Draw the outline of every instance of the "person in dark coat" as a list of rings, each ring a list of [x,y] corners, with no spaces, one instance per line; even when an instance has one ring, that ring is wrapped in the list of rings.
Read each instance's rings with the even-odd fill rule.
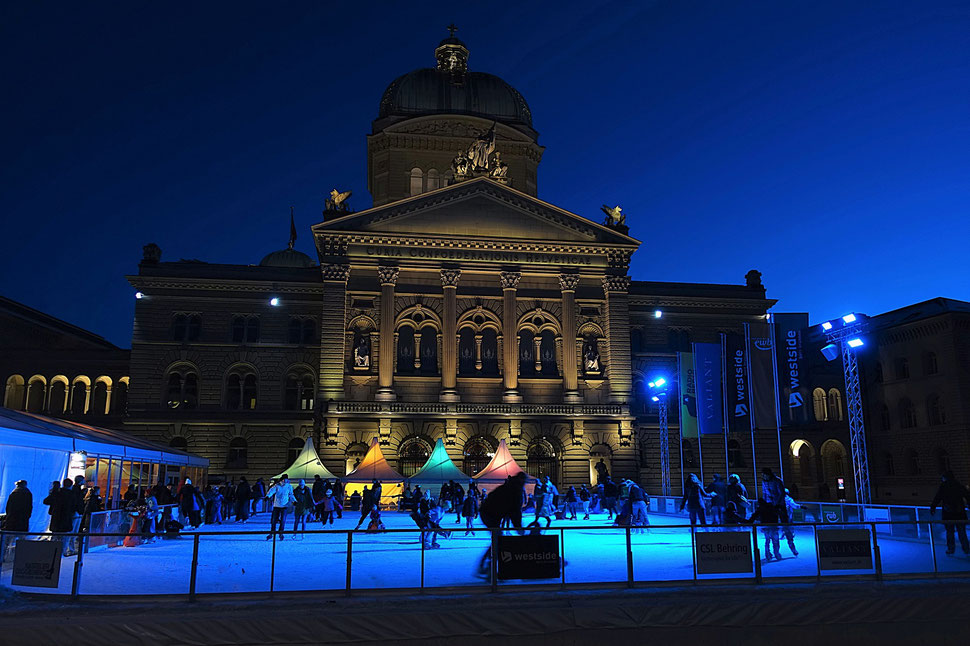
[[[704,501],[709,496],[696,474],[691,473],[687,480],[684,494],[680,506],[680,511],[683,511],[686,505],[690,518],[690,522],[692,526],[699,521],[702,526],[706,526],[705,507]]]
[[[260,505],[263,505],[263,511],[265,511],[265,505],[264,501],[266,494],[266,487],[262,478],[257,478],[257,480],[251,489],[252,513],[253,517],[258,513]]]
[[[73,523],[74,509],[74,499],[72,490],[73,482],[69,479],[65,479],[62,483],[54,482],[49,495],[43,502],[49,506],[49,513],[51,517],[49,531],[53,534],[65,534],[71,532]],[[65,538],[62,542],[62,550],[65,554],[70,551],[70,540]]]
[[[490,492],[480,504],[480,517],[484,525],[491,530],[499,529],[504,520],[519,533],[522,534],[522,508],[525,495],[526,474],[522,472],[510,477],[503,483]],[[481,573],[488,573],[488,561],[491,557],[491,545],[480,559],[479,569]]]
[[[327,488],[324,481],[319,474],[315,474],[311,489],[311,494],[315,504],[314,509],[315,519],[320,520],[322,516],[323,506],[323,501]]]
[[[251,488],[245,476],[242,476],[236,488],[235,497],[235,503],[236,507],[235,514],[236,522],[246,522],[250,515],[250,506]]]
[[[711,518],[712,524],[717,525],[723,524],[723,516],[727,501],[727,487],[728,483],[722,478],[720,474],[716,473],[712,475],[712,481],[708,488],[711,495]]]
[[[375,479],[371,490],[372,494],[373,507],[379,510],[382,497],[382,486],[381,482]]]
[[[311,489],[305,485],[305,481],[301,479],[298,486],[294,490],[295,503],[294,508],[294,521],[293,532],[296,533],[299,528],[302,533],[306,528],[306,517],[312,513],[315,507]]]
[[[479,501],[477,496],[470,491],[468,495],[464,499],[462,503],[461,515],[466,519],[466,529],[465,536],[474,535],[472,531],[474,520],[477,516],[479,511]]]
[[[180,511],[183,517],[188,519],[192,527],[195,528],[202,524],[201,515],[202,507],[197,496],[197,489],[192,483],[191,479],[186,478],[185,482],[179,492],[178,497]]]
[[[779,523],[783,521],[776,505],[769,502],[764,498],[759,498],[754,514],[748,519],[749,523],[759,523],[763,525],[762,530],[765,541],[765,561],[772,561],[772,546],[774,549],[774,559],[781,561],[780,551]]]
[[[15,483],[15,487],[8,497],[5,508],[5,519],[4,530],[11,532],[29,532],[29,523],[33,507],[32,493],[27,489],[27,480],[20,480]]]
[[[89,532],[91,525],[91,516],[92,514],[103,510],[103,501],[100,495],[100,486],[94,486],[88,488],[85,495],[83,512],[81,524],[81,532]],[[99,530],[104,532],[104,529]]]
[[[736,513],[744,514],[748,502],[747,495],[747,491],[737,474],[730,474],[726,490],[726,507],[728,503],[734,503]]]
[[[355,528],[355,530],[360,528],[361,524],[368,518],[371,510],[374,506],[374,498],[372,490],[365,485],[361,497],[360,518]]]
[[[948,523],[944,521],[967,521],[966,507],[970,500],[970,493],[965,486],[956,479],[952,471],[948,470],[941,477],[941,484],[931,504],[931,515],[935,514],[936,508],[942,504],[942,518],[945,526],[947,547],[946,554],[951,556],[955,550],[954,532],[958,535],[964,554],[970,554],[970,544],[968,540],[966,529],[966,522],[958,522]]]
[[[60,511],[58,498],[59,496],[61,485],[60,481],[53,481],[49,490],[48,496],[43,500],[43,504],[48,505],[48,514],[50,517],[49,530],[53,533],[60,531],[57,527],[60,525],[59,516]]]
[[[451,499],[453,511],[456,513],[456,524],[460,523],[461,519],[463,504],[465,493],[463,487],[458,483],[452,482],[451,491]]]
[[[606,479],[603,483],[603,500],[602,505],[608,513],[608,519],[613,519],[618,493],[618,487],[609,476]]]

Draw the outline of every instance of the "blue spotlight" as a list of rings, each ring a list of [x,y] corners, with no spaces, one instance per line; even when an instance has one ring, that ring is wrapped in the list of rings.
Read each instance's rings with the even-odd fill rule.
[[[846,324],[850,324],[856,321],[857,319],[856,315],[851,313],[842,317],[842,319]]]
[[[825,322],[821,324],[821,326],[824,331],[828,331],[832,329],[834,325],[830,322]]]
[[[847,345],[851,348],[856,348],[860,347],[864,345],[864,341],[860,338],[856,337],[848,340]]]

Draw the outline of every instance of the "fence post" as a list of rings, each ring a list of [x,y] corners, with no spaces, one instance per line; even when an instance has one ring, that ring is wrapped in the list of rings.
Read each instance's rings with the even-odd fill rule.
[[[935,536],[934,534],[932,520],[928,520],[927,523],[928,532],[931,551],[931,555],[933,563],[933,568],[934,576],[938,574],[937,558],[935,547]]]
[[[2,567],[7,547],[6,544],[6,535],[4,531],[0,528],[0,571],[2,571]]]
[[[492,528],[490,531],[490,566],[491,592],[497,592],[497,570],[498,548],[498,532],[502,531],[497,528]]]
[[[696,584],[697,578],[696,548],[695,545],[695,527],[693,522],[690,527],[690,548],[692,557],[692,561],[693,579]]]
[[[199,534],[196,532],[193,537],[193,550],[191,566],[190,580],[189,601],[196,601],[196,592],[197,572],[199,545]]]
[[[883,580],[883,576],[880,549],[877,541],[876,532],[876,527],[875,523],[871,523],[872,537],[874,556],[874,561],[876,580],[881,582]]]
[[[275,527],[271,523],[272,539],[271,562],[270,581],[269,592],[273,594],[275,587],[275,561],[277,542]],[[281,527],[283,524],[281,520]]]
[[[79,542],[79,548],[76,559],[72,578],[71,597],[73,599],[77,599],[79,595],[80,578],[83,564],[83,555],[85,552],[85,536],[79,534],[77,538]]]
[[[631,529],[628,525],[626,528],[627,570],[627,580],[628,588],[634,587],[633,557],[632,552]]]
[[[751,530],[752,534],[755,575],[755,580],[757,584],[763,583],[762,566],[756,526],[752,526]]]
[[[425,564],[426,552],[424,536],[422,531],[422,534],[419,538],[421,544],[420,567],[420,588],[423,593],[425,584]]]
[[[565,568],[566,564],[565,557],[564,530],[561,526],[560,531],[560,562],[561,584],[561,589],[565,589]]]
[[[346,596],[350,596],[352,587],[352,543],[353,531],[348,531],[347,538],[347,552],[346,575],[346,580],[345,584]]]

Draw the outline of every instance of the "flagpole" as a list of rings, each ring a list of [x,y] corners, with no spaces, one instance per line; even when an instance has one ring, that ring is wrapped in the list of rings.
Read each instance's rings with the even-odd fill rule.
[[[684,438],[683,433],[684,418],[683,411],[683,386],[681,382],[682,370],[682,352],[677,352],[678,388],[678,420],[679,452],[680,458],[679,462],[682,488],[681,489],[681,494],[683,497],[685,490],[684,462],[683,445]]]
[[[784,469],[782,455],[782,450],[780,433],[781,423],[781,404],[778,369],[778,361],[776,347],[775,323],[768,323],[774,381],[776,408],[776,429],[779,464],[779,470],[778,477],[784,481]]]
[[[728,391],[727,352],[726,335],[720,332],[721,348],[721,359],[723,410],[723,429],[725,460],[725,472],[724,477],[726,482],[729,475],[730,463],[728,449],[728,433],[730,429],[730,419]]]
[[[748,383],[749,420],[750,424],[753,478],[755,489],[757,484],[757,462],[755,442],[755,413],[754,392],[752,376],[752,358],[750,336],[750,324],[747,322],[742,322],[745,336],[746,368]]]

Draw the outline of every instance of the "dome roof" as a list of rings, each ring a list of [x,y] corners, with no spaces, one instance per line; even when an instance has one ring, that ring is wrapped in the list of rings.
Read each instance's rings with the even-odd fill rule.
[[[425,68],[407,73],[394,80],[384,92],[379,109],[379,119],[396,116],[410,117],[434,114],[467,114],[495,120],[506,124],[532,127],[532,115],[524,97],[514,88],[497,76],[479,72],[467,72],[462,75],[460,83],[453,82],[453,75],[445,70]]]
[[[299,268],[306,268],[314,266],[314,261],[306,254],[296,250],[289,248],[272,252],[267,255],[260,261],[259,266],[266,267]]]

